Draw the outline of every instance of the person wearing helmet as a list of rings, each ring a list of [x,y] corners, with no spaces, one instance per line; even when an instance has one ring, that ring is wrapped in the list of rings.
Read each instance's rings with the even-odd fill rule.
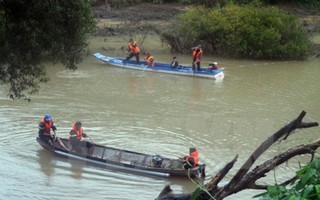
[[[45,142],[51,144],[49,145],[53,145],[53,141],[55,140],[56,135],[56,131],[57,129],[52,119],[51,115],[47,113],[44,117],[39,123],[39,130],[38,132],[39,138]],[[51,133],[51,128],[53,132],[53,136]]]
[[[195,70],[195,66],[197,66],[197,70],[200,71],[201,59],[203,53],[201,45],[199,45],[197,46],[192,48],[193,52],[193,58],[192,67],[193,71]]]
[[[214,62],[209,64],[209,69],[210,71],[219,69],[219,67],[217,62]]]

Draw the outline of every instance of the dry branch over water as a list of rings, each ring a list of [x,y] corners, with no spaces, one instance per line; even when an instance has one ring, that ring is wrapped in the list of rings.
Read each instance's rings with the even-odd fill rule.
[[[257,185],[256,181],[263,177],[265,177],[267,173],[294,157],[299,155],[308,154],[314,155],[316,149],[320,147],[320,139],[308,144],[303,144],[293,147],[262,163],[250,171],[249,171],[257,159],[273,145],[276,141],[283,141],[293,134],[295,130],[309,128],[318,126],[318,122],[304,122],[302,121],[306,114],[303,110],[298,117],[280,129],[268,138],[252,153],[241,167],[229,182],[223,186],[217,186],[232,168],[237,160],[238,156],[237,154],[234,159],[225,165],[225,167],[220,170],[205,186],[207,190],[215,199],[220,200],[246,189],[266,189],[267,185]],[[160,194],[157,200],[187,200],[191,197],[192,193],[174,194],[170,187],[171,186],[166,186]],[[199,194],[198,200],[208,200],[211,198],[204,190]],[[294,177],[284,182],[283,185],[287,185],[296,179]]]

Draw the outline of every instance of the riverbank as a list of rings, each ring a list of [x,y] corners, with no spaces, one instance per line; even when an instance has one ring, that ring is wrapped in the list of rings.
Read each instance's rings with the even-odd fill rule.
[[[149,3],[140,3],[135,5],[126,7],[114,8],[104,5],[93,8],[93,13],[97,20],[97,28],[94,36],[107,38],[113,36],[122,38],[122,42],[126,41],[131,37],[137,38],[141,43],[149,35],[154,36],[158,36],[159,30],[163,30],[169,24],[180,14],[184,12],[188,9],[188,6],[176,3],[157,4]],[[308,57],[311,58],[319,55],[320,49],[320,14],[319,10],[299,6],[285,5],[278,5],[278,7],[288,13],[294,14],[300,18],[302,24],[309,35],[309,39],[313,44],[313,53]],[[107,46],[103,48],[109,49],[114,47]]]
[[[184,12],[188,7],[184,5],[180,4],[172,4],[174,3],[164,4],[140,3],[135,5],[126,7],[114,8],[109,7],[105,5],[93,8],[94,15],[97,20],[97,30],[95,35],[100,36],[128,35],[133,34],[155,34],[157,29],[161,29],[166,27],[176,16]]]

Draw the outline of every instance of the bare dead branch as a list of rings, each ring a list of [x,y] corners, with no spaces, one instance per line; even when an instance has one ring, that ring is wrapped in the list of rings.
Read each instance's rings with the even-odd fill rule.
[[[217,190],[217,186],[220,181],[221,181],[234,165],[234,164],[237,160],[238,156],[237,154],[234,159],[225,165],[225,167],[220,170],[219,173],[217,173],[215,177],[211,179],[211,180],[207,185],[206,183],[206,188],[213,193]]]
[[[313,158],[315,150],[320,147],[320,139],[319,139],[312,143],[303,145],[299,145],[284,152],[270,159],[259,165],[249,172],[255,161],[277,141],[283,138],[282,140],[286,140],[295,129],[308,128],[318,126],[317,122],[306,123],[301,121],[307,113],[303,110],[298,117],[280,129],[275,133],[264,141],[249,157],[246,161],[232,178],[229,183],[222,187],[217,186],[234,165],[237,160],[238,155],[230,162],[226,164],[224,168],[214,177],[211,180],[206,186],[209,192],[213,195],[215,199],[219,200],[245,189],[267,189],[268,185],[260,185],[256,184],[257,180],[265,176],[269,172],[290,159],[296,156],[306,154],[311,154],[312,159]],[[180,194],[173,194],[170,190],[170,195],[165,195],[164,198],[158,198],[158,200],[172,200],[176,199],[183,200],[188,200],[188,197],[192,197],[190,193],[184,195]],[[208,200],[211,198],[203,190],[197,200]],[[297,176],[290,179],[282,183],[282,185],[286,185],[296,180]]]

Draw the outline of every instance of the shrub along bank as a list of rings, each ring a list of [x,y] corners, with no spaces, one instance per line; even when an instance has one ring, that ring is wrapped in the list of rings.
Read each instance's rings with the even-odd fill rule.
[[[173,51],[182,52],[189,51],[191,47],[199,43],[204,46],[206,52],[218,55],[240,58],[269,59],[302,59],[306,56],[310,49],[310,44],[308,40],[306,31],[301,26],[298,18],[293,15],[287,14],[274,7],[264,7],[228,5],[222,8],[218,7],[213,8],[195,7],[180,15],[176,22],[166,30],[160,33],[163,40],[170,46]]]

